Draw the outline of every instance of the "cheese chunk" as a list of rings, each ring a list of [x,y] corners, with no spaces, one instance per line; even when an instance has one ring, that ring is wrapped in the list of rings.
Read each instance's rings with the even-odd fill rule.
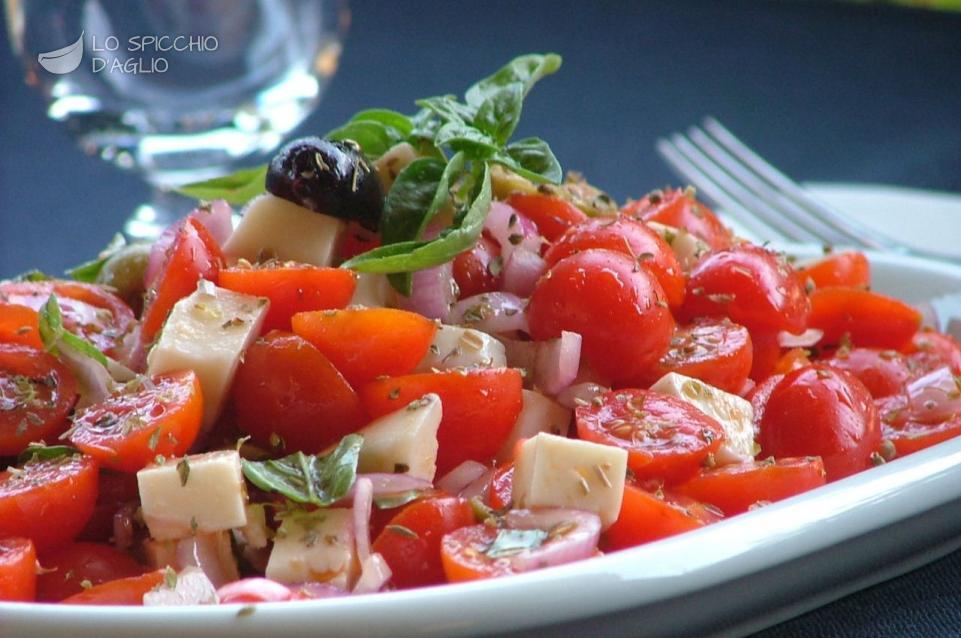
[[[627,452],[623,449],[544,433],[540,433],[523,443],[515,461],[513,484],[513,498],[516,506],[522,508],[551,507],[569,508],[592,512],[598,515],[605,529],[617,520],[622,500],[627,466]]]
[[[356,286],[349,305],[353,306],[376,307],[391,307],[395,299],[395,293],[386,276],[382,274],[372,273],[358,273]]]
[[[442,417],[441,399],[435,394],[429,394],[396,411],[380,417],[358,432],[363,438],[357,470],[366,473],[374,472],[403,473],[433,482],[436,471],[436,461],[438,448],[437,433]]]
[[[711,251],[708,244],[696,236],[684,229],[653,222],[647,222],[648,226],[662,237],[670,246],[682,269],[687,273],[699,261],[702,256]]]
[[[221,531],[208,534],[200,533],[178,540],[146,540],[143,546],[148,565],[155,569],[171,568],[178,571],[190,567],[195,567],[201,570],[215,587],[219,587],[227,583],[235,581],[240,577],[236,559],[233,553],[229,532]]]
[[[441,324],[437,331],[425,357],[415,371],[428,372],[433,369],[442,370],[457,368],[487,368],[506,367],[507,363],[505,347],[501,342],[486,333],[472,329]]]
[[[726,392],[696,379],[672,372],[665,375],[652,386],[649,390],[681,399],[719,422],[725,432],[725,439],[715,456],[715,462],[719,465],[741,462],[753,459],[756,452],[756,447],[754,439],[753,410],[751,403],[740,397]]]
[[[247,525],[233,530],[234,537],[238,544],[248,546],[255,549],[265,548],[271,535],[271,531],[266,522],[266,509],[264,504],[248,504],[246,507]]]
[[[209,580],[202,570],[196,567],[187,567],[178,574],[172,587],[166,583],[162,583],[153,590],[144,594],[142,602],[144,606],[172,606],[195,605],[211,605],[219,603],[215,585]]]
[[[513,459],[515,445],[519,440],[531,438],[542,432],[566,437],[570,426],[572,411],[538,392],[524,389],[523,394],[523,401],[522,408],[514,427],[501,449],[496,458],[499,463],[505,463]]]
[[[204,408],[204,430],[208,429],[217,419],[239,364],[249,344],[258,336],[269,305],[267,299],[256,297],[220,288],[202,280],[194,293],[176,303],[163,328],[160,338],[148,355],[148,375],[190,369],[196,372],[202,388]]]
[[[283,261],[292,261],[319,266],[331,266],[335,259],[347,224],[342,220],[315,212],[269,193],[265,193],[251,201],[244,211],[240,222],[223,247],[224,255],[232,259],[245,259],[251,262],[258,262],[273,258]]]
[[[207,533],[242,527],[247,524],[246,509],[247,497],[241,469],[240,455],[235,451],[217,451],[169,460],[163,464],[147,466],[136,474],[144,519],[153,538],[160,540],[184,538],[196,533]]]
[[[351,509],[337,508],[327,508],[309,512],[297,512],[285,517],[277,532],[265,572],[266,578],[284,583],[324,582],[348,591],[356,577],[355,544]]]
[[[412,145],[406,142],[401,142],[389,148],[386,152],[373,162],[373,166],[376,171],[384,193],[389,191],[399,173],[409,164],[418,158],[418,153]]]

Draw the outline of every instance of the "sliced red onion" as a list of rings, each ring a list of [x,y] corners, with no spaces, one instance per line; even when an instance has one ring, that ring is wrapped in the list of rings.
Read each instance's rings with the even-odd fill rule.
[[[291,587],[292,596],[291,600],[308,600],[321,599],[345,596],[350,593],[329,583],[315,582],[306,582]]]
[[[508,512],[505,518],[508,527],[512,529],[539,529],[549,533],[548,539],[539,547],[523,551],[510,558],[514,570],[523,572],[572,562],[592,556],[596,549],[601,529],[601,521],[596,514],[579,510],[561,509],[526,510],[521,509]]]
[[[365,559],[361,561],[361,568],[360,575],[352,591],[353,594],[357,594],[374,593],[382,590],[389,580],[392,574],[390,567],[384,559],[379,553],[373,553]]]
[[[487,468],[484,472],[463,488],[457,495],[468,500],[477,497],[486,500],[491,478],[494,472],[494,468]]]
[[[777,336],[778,340],[778,345],[783,348],[807,348],[815,345],[820,341],[823,336],[823,331],[815,328],[810,328],[799,334],[795,334],[785,331],[780,331]]]
[[[491,292],[469,297],[458,302],[453,306],[446,323],[457,325],[462,325],[492,334],[508,333],[520,330],[527,333],[528,329],[526,310],[526,302],[516,295],[505,292]]]
[[[195,219],[205,227],[219,246],[223,246],[233,232],[233,212],[229,204],[223,200],[214,200],[205,207],[199,207],[190,213],[188,217]]]
[[[412,276],[412,294],[408,297],[397,295],[398,304],[400,308],[415,312],[429,318],[442,320],[447,318],[456,300],[456,292],[451,261],[437,266],[414,272]]]
[[[544,240],[539,234],[535,223],[517,210],[505,203],[496,201],[491,204],[484,226],[485,231],[500,245],[502,255],[506,261],[515,250],[524,250],[538,255]]]
[[[522,297],[528,297],[533,292],[537,282],[547,270],[547,263],[537,252],[521,249],[515,249],[504,261],[502,286],[505,291],[516,294]]]
[[[62,341],[58,341],[58,346],[61,358],[77,379],[79,386],[79,399],[76,407],[81,408],[96,404],[101,403],[115,391],[117,384],[103,365],[94,359],[78,351]]]
[[[570,409],[574,409],[580,406],[589,404],[594,397],[608,392],[611,389],[592,382],[584,382],[571,385],[556,395],[555,400],[562,405]]]
[[[577,376],[580,364],[582,338],[580,334],[563,330],[559,338],[546,341],[538,342],[533,372],[533,383],[545,393],[551,395],[556,395],[572,384]]]
[[[373,497],[373,486],[369,478],[358,477],[354,485],[354,494],[352,511],[356,551],[358,559],[363,563],[370,555],[371,540],[370,535],[370,520]]]
[[[293,595],[291,589],[280,583],[266,578],[256,577],[251,577],[225,584],[216,591],[221,604],[271,602],[280,602],[290,600]]]
[[[147,290],[150,290],[162,271],[165,264],[168,258],[168,254],[178,233],[184,222],[183,220],[178,220],[166,228],[152,244],[147,265],[144,272],[144,285]]]
[[[200,568],[206,575],[216,588],[225,584],[239,579],[239,575],[236,560],[233,554],[229,535],[222,533],[199,533],[176,542],[175,556],[176,563],[173,567],[180,569],[192,566]]]
[[[187,215],[168,226],[159,236],[152,245],[144,275],[145,288],[149,290],[163,269],[168,257],[168,252],[173,244],[180,229],[188,217],[196,220],[206,228],[217,243],[222,246],[233,232],[232,211],[229,205],[223,200],[217,200],[209,204],[209,209],[199,207]]]
[[[957,414],[961,414],[961,386],[949,367],[945,366],[937,369],[910,383],[907,387],[907,392],[909,399],[908,407],[911,418],[922,423],[939,423],[948,419]]]
[[[219,600],[216,588],[204,572],[196,567],[186,567],[178,574],[173,587],[160,587],[143,594],[143,606],[167,606],[208,605],[217,604]]]
[[[458,495],[465,488],[479,477],[483,475],[488,469],[485,465],[473,460],[466,460],[450,471],[435,484],[437,488],[451,495]]]

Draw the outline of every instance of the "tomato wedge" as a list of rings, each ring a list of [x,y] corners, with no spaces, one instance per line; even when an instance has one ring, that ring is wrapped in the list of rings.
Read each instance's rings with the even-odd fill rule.
[[[949,366],[954,374],[961,374],[961,345],[953,336],[928,329],[922,329],[914,335],[910,344],[903,350],[909,355],[908,364],[919,377],[942,366]]]
[[[723,225],[714,212],[695,198],[693,189],[669,189],[665,191],[654,191],[640,200],[630,202],[621,209],[622,215],[684,229],[703,240],[715,251],[729,249],[734,241],[731,231]]]
[[[836,286],[852,287],[868,289],[871,283],[870,266],[867,258],[862,252],[848,251],[829,255],[818,261],[799,267],[797,271],[797,275],[804,286],[809,281],[817,288]]]
[[[452,262],[453,277],[458,287],[458,298],[462,299],[488,292],[492,292],[500,289],[502,282],[502,274],[503,262],[499,245],[485,236],[480,236],[473,248],[457,255]]]
[[[448,582],[463,582],[504,576],[514,573],[510,561],[488,558],[485,553],[497,536],[497,529],[483,524],[464,527],[444,535],[441,544],[441,560],[444,573]]]
[[[648,379],[650,385],[669,372],[675,372],[697,379],[731,393],[738,393],[745,383],[752,366],[753,350],[751,337],[747,329],[726,319],[699,319],[690,324],[678,328],[671,340],[670,349],[661,359],[655,374]]]
[[[845,370],[859,379],[867,388],[875,399],[902,392],[912,375],[908,363],[903,355],[893,350],[883,350],[867,348],[840,348],[819,361],[835,368]]]
[[[495,509],[504,509],[508,507],[512,504],[512,486],[514,471],[514,463],[509,463],[496,469],[491,476],[488,488],[488,502],[491,507]]]
[[[157,570],[141,575],[111,580],[92,587],[62,600],[60,604],[97,605],[120,605],[131,606],[142,605],[144,595],[164,583],[165,570]]]
[[[11,343],[29,346],[42,349],[43,345],[39,335],[38,323],[38,313],[29,307],[20,305],[0,302],[0,343]]]
[[[0,538],[0,601],[8,601],[31,602],[36,600],[37,563],[35,547],[29,538]]]
[[[702,527],[721,519],[721,514],[702,504],[685,497],[661,492],[653,493],[634,485],[626,484],[618,519],[602,536],[602,548],[607,552],[636,546]]]
[[[913,307],[899,300],[870,291],[843,287],[829,287],[816,290],[811,294],[811,310],[809,325],[824,332],[820,345],[835,345],[841,343],[846,334],[855,346],[900,349],[908,345],[921,325],[921,314]]]
[[[955,437],[961,435],[961,414],[938,424],[928,424],[911,421],[897,427],[893,427],[886,424],[883,427],[883,437],[893,444],[898,457],[910,454]]]
[[[557,240],[566,230],[588,220],[588,216],[575,206],[564,199],[544,194],[530,194],[514,193],[508,200],[509,205],[529,218],[536,224],[539,231],[546,239],[552,242]]]
[[[0,344],[0,456],[16,456],[32,441],[53,440],[67,428],[67,416],[78,398],[78,387],[74,375],[63,365],[49,354],[29,346],[9,344]]]
[[[86,583],[96,585],[115,579],[141,575],[146,570],[128,554],[106,544],[80,542],[67,544],[45,553],[39,559],[45,571],[37,577],[37,601],[56,602],[83,591]]]
[[[715,452],[724,439],[724,430],[717,421],[680,399],[645,390],[626,389],[611,391],[599,396],[589,405],[576,407],[575,414],[578,434],[581,439],[622,448],[628,451],[628,466],[638,479],[662,479],[669,483],[678,482],[694,474],[711,453]]]

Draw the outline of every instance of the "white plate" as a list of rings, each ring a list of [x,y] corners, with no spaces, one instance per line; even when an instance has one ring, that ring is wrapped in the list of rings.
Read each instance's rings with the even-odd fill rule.
[[[961,437],[791,499],[695,531],[641,547],[565,566],[498,580],[326,601],[259,605],[254,614],[238,617],[238,606],[182,608],[91,608],[48,605],[0,604],[0,636],[108,638],[192,636],[261,637],[265,635],[302,636],[458,636],[505,632],[576,635],[669,635],[738,634],[756,630],[926,562],[954,548],[961,533]],[[877,289],[913,301],[961,290],[961,267],[901,256],[870,254]],[[801,257],[817,253],[817,248],[796,250]]]

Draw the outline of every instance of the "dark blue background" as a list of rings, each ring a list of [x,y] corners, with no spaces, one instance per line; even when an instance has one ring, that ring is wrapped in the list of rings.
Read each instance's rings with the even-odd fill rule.
[[[655,138],[712,114],[792,175],[803,180],[876,182],[961,191],[961,15],[864,4],[788,2],[586,2],[490,0],[476,3],[435,1],[397,2],[352,2],[354,19],[339,71],[317,113],[299,130],[312,133],[325,132],[363,107],[382,106],[410,111],[415,97],[459,91],[517,53],[553,50],[566,56],[563,71],[537,87],[529,99],[519,134],[537,134],[549,140],[565,168],[578,168],[620,200],[673,180],[652,149]],[[139,180],[80,152],[61,127],[45,120],[42,99],[26,87],[4,35],[0,35],[0,274],[9,275],[35,266],[55,273],[96,253],[148,192]],[[956,554],[923,570],[851,597],[770,631],[767,636],[958,635],[961,631],[961,555]]]

